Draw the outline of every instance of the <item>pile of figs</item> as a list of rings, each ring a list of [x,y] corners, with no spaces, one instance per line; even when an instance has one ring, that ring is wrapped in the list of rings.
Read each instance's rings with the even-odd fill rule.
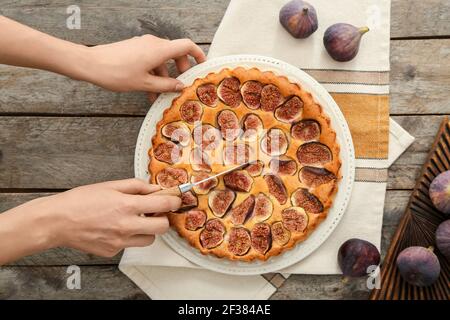
[[[344,62],[352,60],[358,53],[362,36],[370,29],[366,27],[358,28],[350,24],[344,23],[336,23],[326,29],[323,38],[323,42],[326,50],[333,59],[340,62]],[[302,0],[291,0],[282,7],[279,13],[279,20],[282,26],[295,38],[306,38],[313,34],[318,28],[318,20],[315,8],[307,2]]]

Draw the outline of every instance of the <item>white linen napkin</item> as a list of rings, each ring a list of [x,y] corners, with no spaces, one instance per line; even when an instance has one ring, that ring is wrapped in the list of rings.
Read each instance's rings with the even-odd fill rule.
[[[158,238],[152,246],[144,248],[132,248],[125,250],[119,268],[145,292],[153,299],[267,299],[279,288],[291,273],[314,274],[340,274],[336,257],[339,246],[347,239],[356,237],[366,239],[380,248],[384,201],[386,189],[387,169],[408,147],[415,139],[391,119],[389,126],[389,156],[379,159],[357,159],[356,181],[348,208],[339,224],[325,243],[312,254],[300,262],[276,274],[257,276],[230,276],[202,269],[176,253],[162,240]],[[360,73],[371,72],[376,76],[378,72],[389,72],[389,62],[390,0],[355,0],[310,0],[318,12],[320,26],[317,32],[309,38],[301,41],[293,39],[278,23],[278,11],[288,0],[232,0],[219,27],[209,52],[209,58],[234,54],[258,54],[274,57],[305,69],[320,76],[320,70],[348,70]],[[323,51],[322,35],[326,27],[336,22],[351,22],[356,25],[369,25],[373,31],[373,37],[362,46],[358,57],[348,63],[336,63]],[[331,83],[317,79],[331,92],[382,94],[388,94],[388,84],[380,82],[376,84],[357,84],[338,81]]]

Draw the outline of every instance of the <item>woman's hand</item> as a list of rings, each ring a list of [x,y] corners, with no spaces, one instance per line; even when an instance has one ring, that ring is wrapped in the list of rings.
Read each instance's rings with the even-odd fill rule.
[[[125,247],[137,247],[150,245],[154,240],[154,235],[161,234],[167,231],[169,227],[168,219],[163,213],[179,209],[182,200],[178,197],[150,194],[160,189],[160,186],[150,185],[137,179],[129,179],[102,183],[79,187],[56,195],[33,200],[0,215],[0,265],[26,255],[47,249],[60,246],[69,247],[100,256],[110,257],[115,255]],[[151,215],[147,217],[142,214]]]
[[[145,35],[118,42],[88,48],[88,66],[83,80],[88,81],[107,89],[114,91],[145,91],[157,93],[163,92],[180,91],[184,86],[182,82],[170,77],[166,63],[173,58],[178,70],[181,74],[191,67],[188,57],[192,56],[198,64],[207,60],[202,49],[189,39],[166,40],[150,35]]]

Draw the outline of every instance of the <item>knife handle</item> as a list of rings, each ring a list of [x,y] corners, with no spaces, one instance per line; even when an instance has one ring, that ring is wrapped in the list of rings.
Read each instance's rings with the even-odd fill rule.
[[[152,193],[152,195],[162,195],[179,196],[177,197],[181,196],[181,193],[179,187],[173,187],[171,188],[158,190],[158,191]]]

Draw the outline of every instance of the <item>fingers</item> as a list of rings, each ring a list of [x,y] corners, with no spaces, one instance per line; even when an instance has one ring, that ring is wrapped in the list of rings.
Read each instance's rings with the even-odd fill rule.
[[[140,180],[136,178],[129,179],[121,180],[114,181],[104,182],[105,185],[113,189],[123,193],[130,194],[135,194],[146,195],[152,193],[161,189],[161,187],[157,185],[152,185],[144,181]]]
[[[162,234],[166,233],[169,229],[169,221],[166,214],[161,216],[154,216],[148,217],[138,216],[134,218],[129,226],[132,234],[138,234],[147,235]]]
[[[161,77],[169,77],[169,72],[166,64],[165,63],[159,66],[154,69],[154,74]]]
[[[155,238],[155,236],[153,235],[134,235],[125,241],[124,246],[127,247],[145,247],[150,245],[154,242]]]
[[[169,212],[177,210],[181,205],[181,198],[175,196],[159,195],[153,195],[150,194],[146,195],[127,195],[129,203],[133,209],[133,213],[138,215],[141,214],[149,214],[154,213]]]
[[[183,73],[188,70],[191,66],[191,65],[189,61],[187,56],[182,56],[176,59],[175,60],[175,61],[177,68],[180,73]]]
[[[169,49],[167,52],[166,60],[173,59],[180,57],[189,55],[193,57],[197,63],[201,63],[206,61],[206,56],[202,49],[197,45],[189,39],[178,39],[170,41],[169,45]]]
[[[154,75],[149,74],[146,80],[145,87],[146,90],[152,92],[171,92],[180,91],[184,88],[184,84],[180,81],[176,79],[168,77],[162,77]]]

